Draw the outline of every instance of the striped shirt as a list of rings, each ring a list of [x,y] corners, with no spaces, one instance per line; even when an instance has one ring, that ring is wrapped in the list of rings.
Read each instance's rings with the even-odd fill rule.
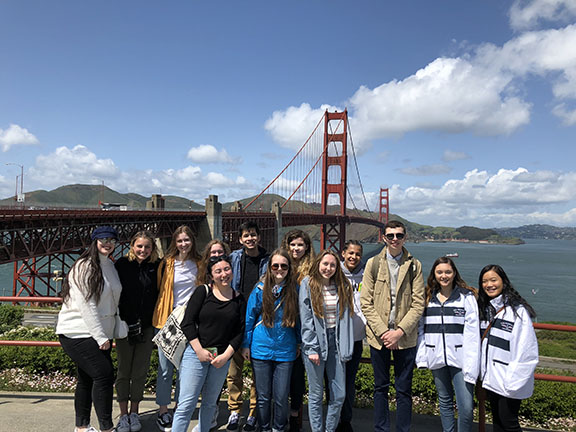
[[[323,286],[323,295],[324,301],[325,315],[324,319],[326,324],[326,328],[335,328],[337,319],[337,308],[338,298],[337,289],[335,285],[332,284],[327,286]]]

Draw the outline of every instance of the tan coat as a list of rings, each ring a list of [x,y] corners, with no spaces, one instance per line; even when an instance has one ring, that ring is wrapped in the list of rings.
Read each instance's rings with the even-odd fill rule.
[[[388,325],[391,307],[390,278],[386,257],[386,246],[378,255],[368,260],[364,273],[361,290],[361,309],[367,321],[366,331],[368,343],[376,349],[380,349],[384,346],[380,336],[390,329]],[[425,290],[421,263],[411,255],[404,247],[400,266],[396,291],[396,328],[401,328],[405,333],[398,342],[398,348],[403,349],[417,346],[418,323],[425,307]],[[377,276],[375,281],[373,274],[379,260],[380,263]]]

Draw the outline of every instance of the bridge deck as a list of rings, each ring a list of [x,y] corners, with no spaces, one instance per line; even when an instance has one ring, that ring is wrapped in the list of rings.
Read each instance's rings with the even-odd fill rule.
[[[73,395],[65,393],[28,393],[0,392],[0,417],[2,421],[0,427],[1,432],[39,431],[74,431],[74,421]],[[155,421],[157,408],[152,396],[148,396],[142,401],[140,411],[143,428],[142,432],[158,431]],[[419,415],[414,414],[413,419],[412,432],[425,432],[442,430],[439,417]],[[355,409],[353,424],[355,431],[362,432],[373,430],[373,409]],[[219,426],[218,431],[225,431],[228,414],[226,403],[223,399],[220,403]],[[304,414],[303,431],[307,432],[310,430],[306,414]],[[197,411],[191,423],[190,432],[197,422]],[[98,425],[94,411],[92,417],[92,423],[96,428]],[[115,403],[114,410],[115,422],[119,411]],[[536,431],[536,429],[524,428],[525,431]],[[394,431],[394,415],[392,415],[392,426]],[[492,428],[489,424],[486,431],[490,432]]]

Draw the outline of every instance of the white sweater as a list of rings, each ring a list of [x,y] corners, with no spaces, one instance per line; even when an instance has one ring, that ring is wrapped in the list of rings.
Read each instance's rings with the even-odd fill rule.
[[[115,321],[118,305],[122,288],[114,263],[104,255],[99,255],[104,282],[104,286],[98,304],[92,297],[88,302],[85,298],[86,283],[80,278],[80,287],[76,284],[73,277],[75,272],[83,269],[88,265],[86,261],[75,264],[69,274],[70,296],[63,305],[59,314],[55,333],[71,338],[86,338],[91,337],[95,339],[99,346],[113,338]],[[86,272],[83,280],[87,280]]]

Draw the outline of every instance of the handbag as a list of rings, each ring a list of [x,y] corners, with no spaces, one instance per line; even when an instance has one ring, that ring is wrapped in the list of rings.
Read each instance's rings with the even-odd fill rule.
[[[188,343],[187,339],[181,328],[181,324],[185,314],[187,303],[175,308],[169,316],[165,324],[152,339],[168,360],[178,369],[185,349]],[[207,285],[204,285],[207,294],[209,293],[209,289]]]
[[[120,318],[118,311],[115,315],[114,337],[116,339],[122,339],[127,337],[128,335],[128,326],[126,322]]]

